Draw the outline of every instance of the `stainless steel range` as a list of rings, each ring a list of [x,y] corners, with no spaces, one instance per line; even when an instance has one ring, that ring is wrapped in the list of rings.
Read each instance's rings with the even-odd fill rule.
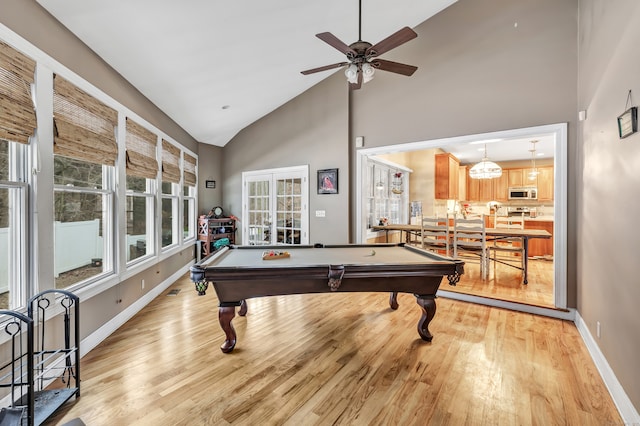
[[[529,217],[531,216],[534,217],[538,214],[537,213],[536,207],[518,206],[511,206],[507,207],[507,216],[518,216],[523,215]]]

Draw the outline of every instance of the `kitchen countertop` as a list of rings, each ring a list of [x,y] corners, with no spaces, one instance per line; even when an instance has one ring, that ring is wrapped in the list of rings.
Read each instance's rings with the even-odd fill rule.
[[[548,221],[553,222],[554,220],[554,216],[550,215],[544,215],[542,216],[538,216],[534,218],[532,217],[524,217],[525,221]]]

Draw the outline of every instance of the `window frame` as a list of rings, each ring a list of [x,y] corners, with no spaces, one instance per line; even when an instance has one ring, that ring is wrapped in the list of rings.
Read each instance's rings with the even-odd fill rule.
[[[198,161],[197,155],[140,116],[9,29],[0,29],[0,40],[35,61],[35,74],[31,89],[32,101],[37,107],[35,133],[30,137],[28,146],[23,140],[24,181],[18,185],[23,189],[21,199],[23,226],[20,232],[24,251],[24,284],[21,298],[26,300],[39,291],[55,288],[54,282],[51,278],[55,262],[51,236],[55,216],[53,206],[55,190],[53,181],[54,135],[53,112],[54,76],[58,75],[108,107],[116,110],[117,122],[115,128],[117,153],[113,176],[113,191],[108,209],[112,222],[105,233],[112,237],[111,260],[113,274],[96,276],[89,285],[77,283],[66,288],[84,298],[90,298],[138,274],[189,247],[189,238],[183,238],[181,228],[184,220],[194,220],[194,232],[193,241],[197,240],[197,216],[183,219],[182,190],[180,182],[169,198],[175,199],[173,212],[175,242],[161,250],[159,242],[161,229],[159,211],[162,201],[160,168],[154,182],[156,191],[153,197],[154,206],[153,219],[154,253],[139,262],[127,262],[124,252],[126,241],[126,187],[123,183],[126,165],[125,119],[129,116],[157,136],[159,142],[166,140],[180,152],[187,152]],[[197,210],[198,194],[196,184],[193,194],[184,194]],[[162,144],[158,143],[156,159],[160,163]]]
[[[179,233],[179,227],[181,211],[180,204],[179,184],[162,181],[161,184],[169,184],[171,188],[171,193],[166,193],[161,188],[159,200],[160,201],[159,216],[159,227],[160,231],[158,240],[160,247],[160,251],[164,253],[168,252],[177,247],[180,243],[182,239],[178,237]],[[164,217],[163,202],[165,200],[171,200],[171,234],[172,240],[170,244],[163,246]]]
[[[72,292],[88,287],[99,285],[102,280],[117,274],[117,257],[115,248],[118,237],[116,234],[116,191],[115,180],[116,166],[111,166],[102,164],[102,188],[95,188],[79,186],[71,186],[53,183],[53,198],[52,200],[55,204],[55,194],[63,192],[89,194],[102,196],[102,211],[103,213],[101,229],[103,238],[102,272],[87,278],[62,289]],[[55,223],[56,219],[54,209],[52,218],[52,222]],[[55,284],[55,273],[54,273],[53,288],[58,288]],[[55,248],[54,250],[54,270],[55,272]],[[54,226],[53,231],[53,238],[56,238]],[[73,159],[76,161],[84,161],[80,160]]]
[[[8,180],[0,180],[0,189],[8,189],[10,198],[9,211],[9,225],[7,237],[7,253],[8,257],[7,262],[8,281],[7,288],[9,293],[7,309],[15,310],[24,308],[31,293],[28,283],[28,244],[26,243],[28,234],[28,202],[30,186],[26,180],[27,160],[26,153],[28,145],[4,139],[7,143],[8,151]]]
[[[145,228],[147,253],[145,255],[125,261],[126,269],[129,269],[156,256],[157,255],[156,246],[157,235],[156,234],[156,217],[157,179],[141,178],[146,180],[146,188],[145,192],[140,192],[128,189],[125,189],[124,202],[125,215],[124,224],[125,231],[124,236],[125,250],[128,250],[128,236],[126,211],[129,197],[139,197],[145,199],[146,213],[145,211],[146,221],[146,230]],[[125,259],[127,258],[125,253]]]

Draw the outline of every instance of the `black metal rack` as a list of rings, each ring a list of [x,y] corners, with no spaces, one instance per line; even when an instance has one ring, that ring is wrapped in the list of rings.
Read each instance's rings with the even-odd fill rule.
[[[31,426],[42,424],[59,408],[71,398],[80,396],[80,348],[79,325],[79,298],[68,291],[52,289],[44,291],[30,299],[28,305],[28,316],[14,311],[0,311],[0,317],[5,316],[9,318],[2,323],[6,333],[10,336],[11,360],[0,367],[0,388],[9,389],[12,403],[10,411],[22,410],[21,422],[15,424]],[[62,327],[64,342],[62,346],[53,344],[59,336],[48,337],[48,330]]]

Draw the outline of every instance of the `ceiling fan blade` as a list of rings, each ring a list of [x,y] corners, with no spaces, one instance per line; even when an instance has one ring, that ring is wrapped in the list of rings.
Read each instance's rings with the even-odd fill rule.
[[[366,50],[365,55],[369,57],[373,57],[378,56],[392,49],[417,37],[417,35],[412,29],[408,27],[404,27],[388,37],[376,44],[370,47]]]
[[[301,74],[306,75],[319,72],[328,70],[341,67],[348,64],[348,62],[340,62],[342,63],[337,63],[320,67],[303,71],[301,71]]]
[[[316,34],[316,38],[317,37],[349,57],[354,57],[358,54],[355,51],[335,36],[329,32],[322,33]]]
[[[381,70],[400,74],[410,76],[417,70],[417,67],[410,65],[400,63],[381,59],[375,59],[371,61],[371,65],[377,69]]]

